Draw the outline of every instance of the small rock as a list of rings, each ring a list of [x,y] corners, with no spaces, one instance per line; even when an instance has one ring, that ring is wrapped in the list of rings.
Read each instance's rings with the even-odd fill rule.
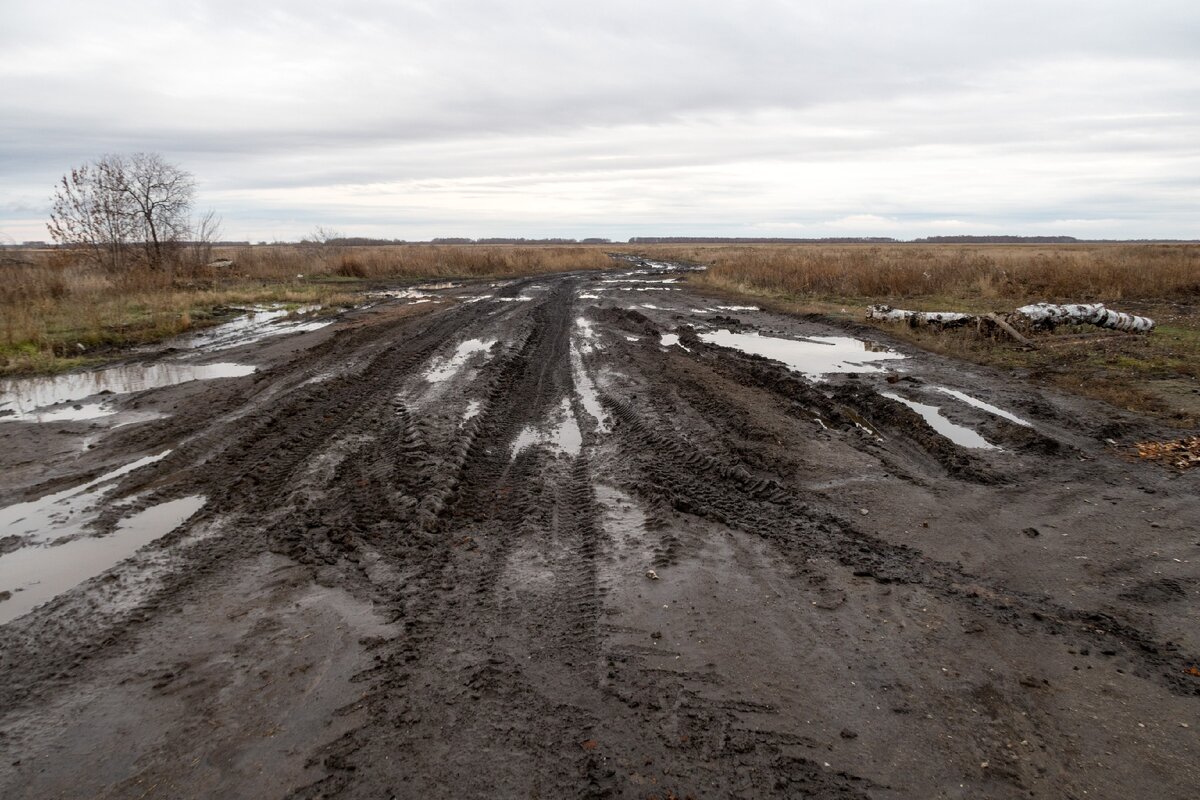
[[[864,516],[870,515],[870,511],[868,509],[862,508],[864,509],[860,509],[860,514]]]
[[[648,579],[655,580],[659,580],[659,576],[657,574],[655,570],[647,570],[645,575]]]
[[[850,729],[842,729],[840,733],[841,738],[846,739],[853,739],[857,738],[858,734]]]

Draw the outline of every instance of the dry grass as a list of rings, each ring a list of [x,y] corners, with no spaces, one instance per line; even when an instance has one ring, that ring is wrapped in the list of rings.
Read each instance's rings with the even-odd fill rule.
[[[992,366],[1020,370],[1029,377],[1102,400],[1120,408],[1159,415],[1168,424],[1189,428],[1200,422],[1200,245],[910,245],[821,245],[669,246],[645,248],[645,255],[710,264],[708,271],[692,279],[697,285],[792,312],[814,312],[861,320],[867,304],[882,303],[921,310],[1006,311],[1029,301],[1101,301],[1123,310],[1150,316],[1159,323],[1155,331],[1145,336],[1098,332],[1087,327],[1061,329],[1037,350],[1027,351],[1010,342],[982,339],[971,330],[938,332],[878,323],[882,328],[925,349]]]
[[[262,303],[320,304],[328,307],[352,303],[356,291],[370,282],[518,275],[608,267],[612,264],[601,247],[438,246],[341,247],[289,245],[270,245],[235,248],[218,248],[213,257],[232,259],[233,267],[196,267],[166,271],[135,270],[111,273],[61,251],[6,251],[7,262],[0,265],[0,374],[17,374],[67,369],[119,347],[158,340],[211,322],[223,306]]]
[[[984,301],[1024,302],[1029,300],[1074,301],[1166,300],[1200,296],[1200,245],[1153,244],[1045,245],[769,245],[648,248],[651,255],[689,260],[711,265],[700,282],[751,293],[837,298],[868,298],[877,303],[912,298],[954,298]]]

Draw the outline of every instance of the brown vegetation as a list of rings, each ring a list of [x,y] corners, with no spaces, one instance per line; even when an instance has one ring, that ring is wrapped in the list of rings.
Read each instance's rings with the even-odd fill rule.
[[[214,248],[212,257],[232,261],[228,266],[192,265],[161,269],[139,267],[107,269],[81,253],[61,250],[9,251],[0,267],[0,375],[68,368],[109,348],[160,339],[210,322],[223,306],[256,303],[315,303],[331,306],[353,302],[353,292],[368,281],[505,276],[608,267],[612,264],[601,247],[427,246],[347,247],[312,244]]]
[[[953,298],[977,301],[1003,300],[1007,303],[1034,300],[1062,301],[1173,300],[1200,297],[1200,245],[1153,244],[1003,245],[894,245],[677,246],[647,248],[653,255],[688,259],[712,265],[700,282],[729,289],[787,296],[870,299],[873,303],[898,298]]]
[[[981,339],[973,330],[932,332],[881,322],[880,327],[923,348],[983,364],[1019,370],[1065,389],[1095,397],[1121,408],[1157,414],[1170,424],[1188,427],[1200,421],[1200,244],[1131,244],[961,245],[896,244],[886,245],[651,246],[643,249],[648,256],[710,264],[709,270],[693,279],[697,284],[793,312],[817,312],[861,320],[867,304],[903,300],[904,307],[918,310],[979,312],[1004,311],[1032,301],[1104,302],[1116,309],[1152,317],[1159,326],[1149,335],[1099,332],[1089,326],[1067,326],[1045,337],[1039,350],[1029,351],[1012,342]]]

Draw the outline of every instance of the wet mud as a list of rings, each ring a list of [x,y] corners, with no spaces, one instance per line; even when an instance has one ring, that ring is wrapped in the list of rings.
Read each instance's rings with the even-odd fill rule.
[[[1076,798],[1185,797],[1200,781],[1200,598],[1197,478],[1127,458],[1123,445],[1157,433],[1152,422],[1000,373],[921,352],[869,329],[787,316],[697,293],[678,265],[623,259],[609,272],[397,290],[320,328],[221,339],[220,359],[246,368],[225,378],[129,385],[97,396],[95,375],[18,402],[20,413],[83,401],[129,421],[115,428],[98,418],[8,419],[0,431],[0,797],[555,797]]]

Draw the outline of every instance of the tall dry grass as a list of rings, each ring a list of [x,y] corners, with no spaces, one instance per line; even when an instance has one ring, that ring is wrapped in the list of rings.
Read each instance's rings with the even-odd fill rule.
[[[99,348],[157,340],[205,323],[220,306],[271,302],[335,304],[350,302],[356,286],[365,281],[438,279],[517,275],[609,267],[611,263],[601,247],[416,245],[376,247],[346,247],[323,245],[267,245],[216,249],[213,258],[231,259],[232,266],[178,265],[161,271],[142,268],[112,271],[88,262],[73,253],[54,250],[7,251],[0,267],[0,372],[12,373],[69,367],[80,357]]]
[[[868,299],[877,302],[923,297],[1013,301],[1042,300],[1058,301],[1193,300],[1200,298],[1200,245],[1164,244],[1100,245],[898,245],[772,245],[647,248],[648,254],[662,258],[685,259],[711,265],[699,282],[755,293],[801,296]]]

